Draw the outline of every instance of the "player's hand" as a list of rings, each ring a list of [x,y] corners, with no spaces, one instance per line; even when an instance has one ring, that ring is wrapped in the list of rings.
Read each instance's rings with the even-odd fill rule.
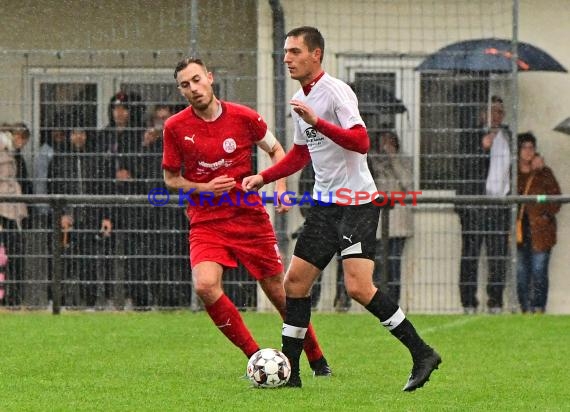
[[[256,191],[262,188],[265,184],[261,175],[257,174],[245,177],[242,182],[242,186],[245,191]]]
[[[276,205],[276,209],[277,213],[282,214],[286,213],[292,208],[293,204],[293,203],[288,194],[285,194],[285,191],[279,191],[278,190],[277,195],[278,204]]]
[[[290,104],[295,112],[307,123],[313,126],[315,126],[318,120],[318,118],[313,109],[302,102],[298,100],[290,100]]]
[[[215,178],[202,187],[200,188],[199,192],[208,192],[213,193],[215,197],[222,195],[224,193],[229,191],[235,187],[236,185],[235,179],[226,175],[222,175]]]

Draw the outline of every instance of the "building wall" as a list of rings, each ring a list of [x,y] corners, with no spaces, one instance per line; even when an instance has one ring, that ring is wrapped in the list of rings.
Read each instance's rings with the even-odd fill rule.
[[[27,67],[92,67],[125,68],[125,76],[129,76],[128,68],[172,68],[180,58],[195,51],[223,78],[235,78],[230,87],[230,95],[255,106],[256,43],[257,39],[256,0],[229,0],[197,1],[197,16],[192,16],[191,1],[179,2],[171,0],[107,0],[100,2],[77,0],[66,2],[55,0],[22,1],[7,0],[2,2],[3,28],[0,32],[0,53],[4,56],[0,61],[0,88],[3,92],[0,101],[0,121],[26,120],[24,78]],[[191,28],[192,21],[197,22],[197,28]]]

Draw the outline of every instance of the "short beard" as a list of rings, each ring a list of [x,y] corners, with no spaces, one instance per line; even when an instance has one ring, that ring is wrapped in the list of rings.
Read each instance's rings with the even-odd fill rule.
[[[201,103],[193,102],[191,104],[193,108],[199,111],[202,111],[208,108],[208,106],[212,103],[213,99],[213,95],[211,95],[209,100],[205,103]]]

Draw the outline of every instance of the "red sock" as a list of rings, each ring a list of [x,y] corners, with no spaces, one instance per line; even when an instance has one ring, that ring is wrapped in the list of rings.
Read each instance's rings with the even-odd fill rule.
[[[304,343],[303,347],[307,357],[308,361],[311,362],[315,361],[323,357],[323,354],[318,342],[315,331],[310,323],[305,336]]]
[[[252,355],[260,348],[247,328],[239,312],[231,300],[224,294],[215,302],[211,306],[206,306],[206,310],[210,317],[221,332],[249,358]]]

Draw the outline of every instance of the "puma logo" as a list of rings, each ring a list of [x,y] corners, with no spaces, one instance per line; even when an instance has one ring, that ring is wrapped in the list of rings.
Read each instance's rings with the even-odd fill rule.
[[[350,235],[350,237],[348,237],[344,235],[343,236],[343,240],[345,239],[349,241],[351,243],[353,243],[351,237],[352,239],[353,235]]]
[[[192,137],[185,136],[184,139],[186,141],[192,141],[190,142],[195,143],[194,140],[195,135],[193,133]]]
[[[228,318],[225,324],[220,325],[216,325],[219,329],[223,329],[225,327],[231,326],[230,318]]]

